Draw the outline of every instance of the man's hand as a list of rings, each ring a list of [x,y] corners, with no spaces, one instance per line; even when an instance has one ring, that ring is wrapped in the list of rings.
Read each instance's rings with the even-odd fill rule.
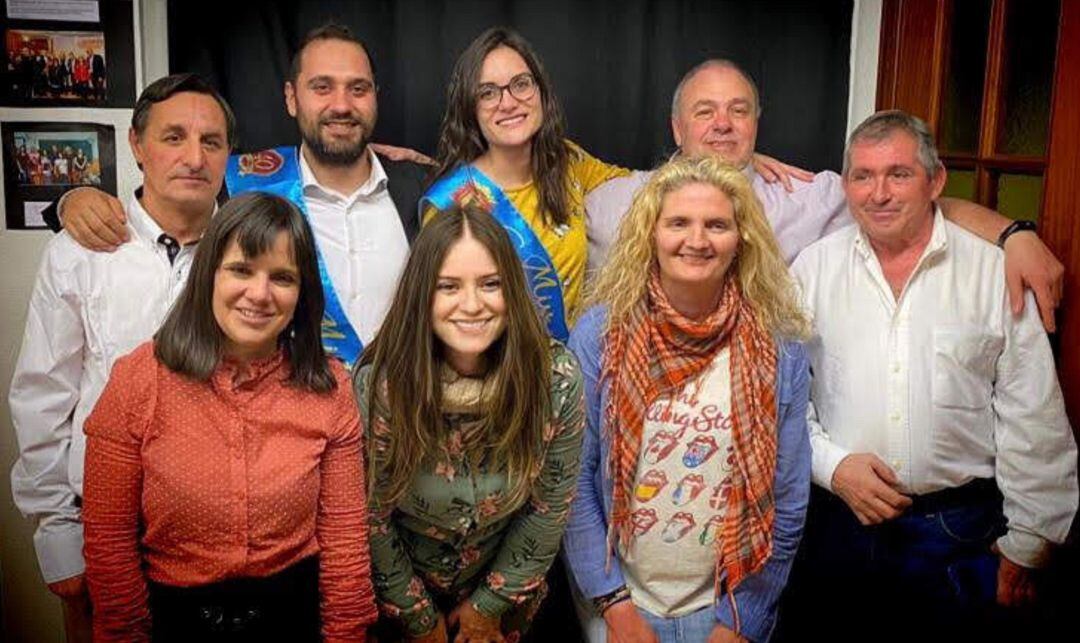
[[[1054,332],[1056,328],[1054,314],[1063,296],[1065,270],[1063,265],[1035,233],[1028,231],[1020,231],[1009,236],[1004,245],[1005,255],[1006,279],[1012,311],[1016,316],[1023,311],[1025,287],[1030,288],[1034,293],[1044,328],[1049,332]]]
[[[874,454],[866,453],[850,454],[842,460],[834,471],[832,479],[832,490],[843,499],[855,514],[862,525],[872,525],[896,518],[913,502],[909,497],[896,491],[899,481],[895,473]]]
[[[82,246],[94,251],[112,252],[129,239],[126,223],[126,215],[122,205],[118,199],[95,188],[83,187],[69,192],[63,197],[62,208],[58,213],[64,228],[73,239]]]
[[[658,637],[630,600],[624,600],[611,606],[604,611],[603,617],[607,625],[607,643],[659,643]]]
[[[1034,579],[1034,571],[1014,563],[1003,555],[999,555],[1000,562],[997,577],[996,601],[1000,605],[1006,607],[1015,607],[1031,605],[1035,602],[1037,594]]]
[[[80,575],[52,583],[47,585],[49,591],[62,599],[79,599],[87,596],[88,590],[85,580],[85,576],[81,574]]]
[[[383,144],[369,143],[369,146],[378,154],[385,156],[393,161],[407,161],[419,164],[432,166],[435,165],[435,161],[427,155],[413,149]]]
[[[451,612],[447,620],[450,627],[457,626],[458,630],[454,638],[454,643],[504,643],[504,638],[500,630],[500,619],[496,617],[489,617],[482,614],[475,609],[467,598]]]
[[[813,181],[814,173],[785,163],[766,155],[754,153],[751,163],[755,171],[768,183],[774,183],[778,181],[782,183],[786,191],[792,192],[794,188],[791,182],[792,177],[804,182]]]
[[[448,643],[448,635],[445,621],[441,613],[439,613],[436,625],[430,632],[419,637],[410,637],[408,640],[412,643]]]
[[[733,631],[722,625],[718,624],[712,629],[706,643],[746,643],[747,639],[737,634]]]

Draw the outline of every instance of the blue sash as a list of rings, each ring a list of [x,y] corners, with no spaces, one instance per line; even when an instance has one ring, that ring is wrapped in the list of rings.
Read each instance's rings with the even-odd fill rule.
[[[252,191],[261,191],[285,198],[298,207],[304,216],[308,217],[303,197],[301,175],[297,147],[286,146],[250,154],[234,155],[229,158],[225,177],[229,193],[233,196]],[[348,320],[328,274],[316,242],[316,253],[320,277],[324,293],[325,305],[321,327],[321,335],[324,348],[329,354],[341,359],[350,369],[358,358],[363,348],[362,342]]]
[[[432,185],[420,202],[421,211],[427,202],[438,210],[446,210],[454,203],[464,201],[472,193],[488,203],[491,214],[506,230],[517,254],[521,260],[533,299],[537,304],[551,336],[563,342],[567,341],[569,335],[566,319],[561,282],[552,260],[540,240],[524,218],[498,186],[481,172],[470,165],[462,165]]]

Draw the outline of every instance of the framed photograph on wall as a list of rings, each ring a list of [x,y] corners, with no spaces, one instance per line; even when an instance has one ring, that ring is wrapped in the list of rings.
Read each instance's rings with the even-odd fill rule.
[[[8,229],[39,229],[47,227],[41,216],[42,210],[68,190],[81,185],[93,186],[115,195],[117,190],[116,181],[115,131],[112,126],[92,123],[48,122],[4,122],[0,128],[0,141],[2,139],[6,221]]]
[[[60,107],[65,106],[132,107],[135,99],[135,66],[133,8],[131,0],[115,0],[100,3],[67,1],[38,4],[27,1],[7,4],[6,14],[0,16],[0,53],[4,57],[0,69],[0,104],[13,107]],[[94,11],[80,9],[81,4]],[[88,22],[96,16],[98,21]]]

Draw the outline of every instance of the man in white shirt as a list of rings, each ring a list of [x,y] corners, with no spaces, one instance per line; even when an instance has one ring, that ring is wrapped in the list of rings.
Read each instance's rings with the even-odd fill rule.
[[[791,262],[803,248],[829,233],[853,223],[845,203],[842,181],[834,171],[823,171],[786,186],[768,180],[756,171],[753,161],[762,108],[758,89],[752,78],[729,59],[709,59],[688,70],[676,88],[672,99],[671,128],[680,155],[716,154],[744,171],[762,205],[786,260]],[[1064,268],[1033,231],[1010,229],[1008,219],[984,207],[961,199],[945,198],[938,200],[948,219],[989,241],[1005,240],[1007,276],[1014,310],[1022,308],[1024,285],[1032,288],[1047,330],[1055,328],[1054,312],[1060,300]],[[612,179],[588,194],[585,202],[589,248],[588,269],[591,274],[603,265],[620,222],[638,188],[652,175],[647,172],[636,172],[630,176]]]
[[[389,160],[376,154],[368,143],[377,119],[376,87],[373,66],[367,49],[346,27],[331,23],[307,33],[293,59],[290,76],[283,85],[287,112],[297,119],[302,142],[297,156],[290,148],[278,148],[240,157],[241,175],[246,163],[271,173],[298,156],[299,168],[296,194],[282,194],[306,211],[331,283],[325,284],[340,303],[345,318],[333,321],[349,324],[364,344],[374,336],[390,303],[411,242],[419,230],[418,202],[423,190],[424,168],[416,163]],[[80,244],[100,250],[114,250],[123,240],[123,209],[114,198],[94,189],[84,188],[65,195],[60,205],[64,226]],[[329,314],[331,293],[327,292]]]
[[[31,296],[24,339],[8,397],[21,455],[12,469],[12,490],[19,510],[37,521],[34,543],[42,575],[50,590],[63,600],[68,640],[89,640],[89,604],[83,576],[81,505],[85,443],[82,425],[100,395],[116,360],[153,335],[185,283],[197,243],[214,211],[235,129],[233,115],[223,98],[205,81],[188,73],[161,78],[146,88],[135,104],[128,141],[143,172],[143,185],[129,201],[127,226],[131,241],[114,253],[96,253],[83,248],[62,232],[46,248]]]
[[[924,635],[948,624],[956,629],[979,624],[968,619],[994,602],[1009,607],[1033,601],[1033,569],[1047,565],[1052,544],[1064,542],[1077,507],[1077,448],[1066,416],[1049,343],[1030,299],[1021,316],[1011,314],[1003,273],[1003,252],[945,220],[934,204],[946,178],[925,123],[901,111],[876,113],[853,131],[845,153],[843,181],[849,208],[858,225],[835,232],[804,250],[792,266],[813,316],[815,333],[808,345],[813,375],[810,416],[813,482],[820,490],[811,504],[803,555],[811,579],[799,579],[834,611],[841,605],[844,617],[830,620],[830,637],[843,638],[845,627],[866,638],[865,623],[901,636],[908,627]]]

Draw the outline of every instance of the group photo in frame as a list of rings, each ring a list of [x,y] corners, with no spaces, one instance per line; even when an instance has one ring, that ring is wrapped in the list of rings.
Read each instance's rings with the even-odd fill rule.
[[[0,133],[3,149],[4,179],[6,222],[8,229],[39,229],[47,227],[41,217],[41,211],[73,186],[94,186],[112,194],[117,192],[116,180],[115,131],[112,126],[92,123],[42,122],[4,122]]]
[[[0,67],[0,105],[11,107],[133,107],[135,95],[134,35],[133,8],[131,0],[119,0],[107,2],[76,2],[87,7],[64,12],[65,3],[45,2],[40,7],[28,2],[7,3],[0,19],[3,61]]]

